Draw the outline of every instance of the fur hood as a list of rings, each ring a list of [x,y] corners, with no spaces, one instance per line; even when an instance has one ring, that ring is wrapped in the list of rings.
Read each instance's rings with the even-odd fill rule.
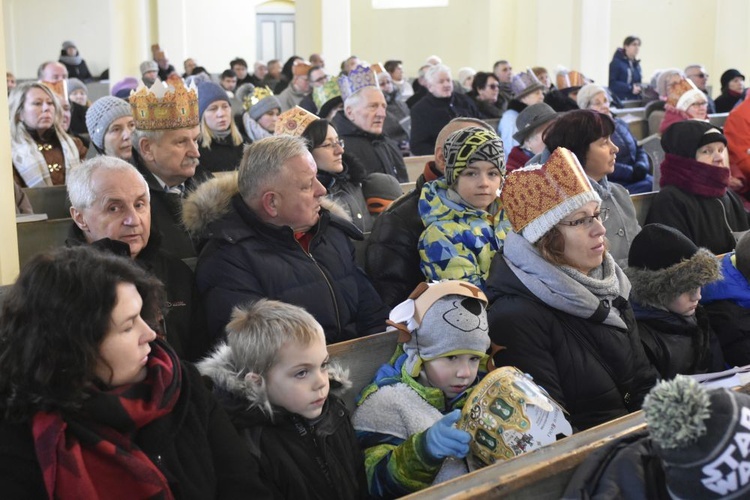
[[[246,379],[243,370],[237,368],[233,359],[231,348],[224,341],[215,348],[215,351],[196,365],[202,375],[210,378],[215,386],[229,393],[238,399],[245,400],[249,403],[248,409],[259,409],[268,417],[272,417],[273,411],[267,395],[265,380],[261,378],[260,383]],[[349,370],[342,367],[334,362],[330,362],[328,370],[330,385],[330,393],[340,397],[344,393],[352,386],[349,376]]]
[[[203,237],[207,235],[210,224],[220,219],[231,211],[231,199],[239,193],[238,182],[238,175],[236,171],[225,175],[218,176],[201,184],[183,201],[182,212],[183,223],[187,230],[195,237]],[[351,218],[345,209],[329,198],[325,196],[321,201],[322,208],[339,218],[351,223]]]
[[[700,248],[691,258],[657,271],[644,268],[627,267],[624,271],[632,283],[631,299],[641,305],[663,309],[678,296],[686,292],[721,279],[720,261],[708,249]]]

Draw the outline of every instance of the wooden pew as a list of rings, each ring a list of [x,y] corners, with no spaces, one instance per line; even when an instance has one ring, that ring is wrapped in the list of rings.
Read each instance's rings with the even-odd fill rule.
[[[642,147],[649,157],[652,167],[652,172],[654,179],[653,191],[659,191],[660,169],[661,164],[664,159],[665,154],[661,145],[661,136],[658,134],[653,134],[638,142]]]
[[[22,267],[34,254],[57,247],[64,246],[69,229],[72,223],[72,218],[64,219],[44,220],[40,221],[17,223],[18,248],[19,252],[19,263]]]
[[[723,113],[709,114],[708,119],[711,124],[717,127],[723,127],[727,118],[729,114],[730,113]]]
[[[626,120],[624,121],[629,121],[627,117],[632,117],[632,119],[640,119],[645,118],[645,107],[637,107],[633,108],[625,108],[621,109],[615,108],[610,108],[614,116]]]
[[[41,214],[43,213],[47,214],[48,219],[64,219],[70,217],[70,202],[67,196],[66,185],[55,186],[31,188],[22,188],[27,195],[35,213]]]
[[[630,196],[636,211],[636,217],[640,225],[644,226],[646,218],[657,192],[649,192],[651,193],[636,194]]]
[[[424,155],[422,156],[415,156],[405,157],[404,160],[406,167],[409,181],[415,182],[419,176],[423,173],[424,169],[426,163],[434,159],[434,155]]]
[[[648,121],[644,118],[640,119],[636,119],[628,122],[628,126],[630,131],[638,142],[648,136]]]

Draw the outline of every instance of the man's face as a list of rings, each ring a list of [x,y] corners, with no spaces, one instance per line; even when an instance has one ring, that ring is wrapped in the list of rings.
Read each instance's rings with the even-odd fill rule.
[[[226,77],[221,79],[221,85],[224,89],[228,91],[232,91],[235,89],[237,82],[237,77],[233,77],[229,76],[231,77]]]
[[[327,80],[327,76],[326,72],[322,69],[316,69],[311,72],[309,76],[309,81],[310,85],[314,88],[320,87],[325,84]]]
[[[268,67],[264,64],[257,64],[255,67],[254,72],[254,76],[259,79],[263,79],[268,73]]]
[[[359,128],[366,132],[378,135],[382,133],[386,112],[387,104],[381,91],[373,87],[368,87],[360,91],[362,95],[360,100],[356,106],[348,106],[345,110],[346,116]]]
[[[432,77],[432,79],[427,82],[428,91],[436,97],[441,98],[450,97],[453,91],[453,84],[451,76],[449,73],[442,71]]]
[[[497,66],[495,70],[495,75],[500,83],[510,83],[512,76],[512,69],[511,65],[507,63],[504,63]]]
[[[274,78],[279,78],[280,76],[282,67],[280,62],[275,62],[268,65],[268,73]]]
[[[395,81],[400,82],[403,78],[403,68],[401,64],[400,64],[396,66],[391,74],[392,79]]]
[[[248,72],[247,67],[241,64],[235,64],[231,69],[233,70],[236,75],[238,80],[242,80],[246,77]]]
[[[294,157],[287,161],[282,168],[281,174],[272,187],[273,195],[273,208],[275,208],[275,216],[271,222],[279,226],[289,226],[296,232],[305,232],[312,228],[319,220],[320,206],[320,200],[326,193],[326,188],[317,180],[317,166],[311,154],[305,151],[305,154]]]
[[[177,186],[193,176],[199,163],[198,139],[200,132],[200,126],[186,128],[166,131],[158,141],[153,142],[145,138],[141,138],[141,150],[149,170],[163,181],[170,187]]]
[[[69,78],[68,76],[67,68],[63,65],[57,62],[54,62],[47,65],[44,69],[42,73],[42,81],[55,82]]]
[[[686,73],[686,77],[693,81],[697,88],[703,91],[706,90],[708,75],[704,67],[698,68],[690,68]]]
[[[299,92],[307,94],[310,90],[309,80],[307,75],[299,75],[295,76],[293,80],[295,89]]]
[[[154,70],[153,71],[149,71],[145,72],[142,76],[143,80],[147,80],[152,82],[156,79],[158,75],[158,71]]]
[[[186,59],[184,62],[184,68],[185,72],[188,76],[191,75],[192,71],[197,65],[193,59]]]
[[[139,173],[131,170],[121,171],[97,170],[92,177],[92,188],[95,194],[95,199],[91,206],[80,211],[71,207],[71,214],[75,222],[83,232],[87,242],[92,243],[104,238],[120,241],[129,245],[131,257],[135,258],[149,242],[151,217],[148,189]]]

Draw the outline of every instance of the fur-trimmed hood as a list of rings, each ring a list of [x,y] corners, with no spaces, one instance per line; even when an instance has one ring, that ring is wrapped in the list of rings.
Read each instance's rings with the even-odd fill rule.
[[[231,201],[233,197],[239,194],[238,181],[238,174],[236,171],[212,179],[201,184],[183,201],[182,210],[183,223],[190,234],[197,238],[207,237],[211,223],[219,220],[231,211]],[[329,212],[334,216],[350,223],[351,219],[346,210],[328,197],[323,197],[321,201],[321,207]]]
[[[248,410],[258,409],[264,413],[267,417],[271,418],[274,412],[268,398],[265,380],[261,378],[259,383],[245,377],[246,372],[237,366],[233,358],[231,349],[226,342],[221,342],[211,354],[196,365],[202,375],[211,379],[215,387],[226,392],[236,399],[248,402]],[[349,370],[342,367],[333,361],[329,364],[328,371],[330,383],[330,393],[340,397],[344,393],[352,386],[349,376]]]
[[[644,306],[649,306],[663,309],[678,296],[686,292],[718,280],[722,277],[719,260],[708,249],[700,248],[692,257],[661,270],[651,270],[644,268],[627,267],[624,271],[632,283],[631,297],[634,301]]]

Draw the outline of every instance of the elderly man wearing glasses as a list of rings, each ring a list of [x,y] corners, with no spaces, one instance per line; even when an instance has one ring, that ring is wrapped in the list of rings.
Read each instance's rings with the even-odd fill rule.
[[[686,77],[692,81],[698,89],[705,94],[707,102],[707,113],[710,114],[716,113],[715,104],[707,88],[707,83],[709,75],[704,67],[698,64],[694,64],[686,67],[684,71]]]

